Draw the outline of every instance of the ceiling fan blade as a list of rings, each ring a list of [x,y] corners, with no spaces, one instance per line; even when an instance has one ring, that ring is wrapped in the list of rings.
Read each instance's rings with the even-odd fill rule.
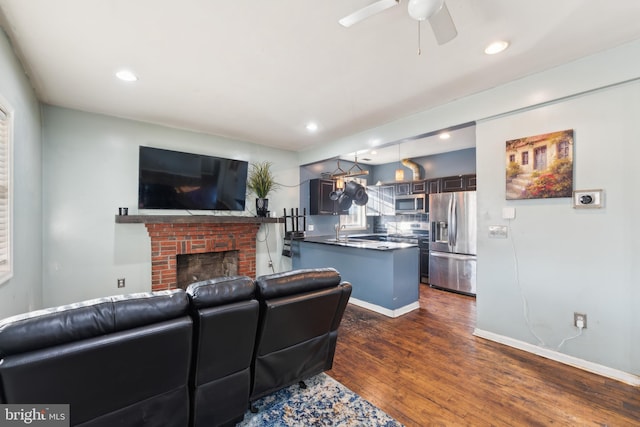
[[[378,0],[370,5],[358,10],[351,14],[346,16],[339,20],[340,24],[347,28],[367,18],[383,11],[398,4],[399,0]]]
[[[446,4],[445,2],[439,11],[432,16],[428,18],[438,44],[441,45],[450,41],[458,35],[457,31]]]

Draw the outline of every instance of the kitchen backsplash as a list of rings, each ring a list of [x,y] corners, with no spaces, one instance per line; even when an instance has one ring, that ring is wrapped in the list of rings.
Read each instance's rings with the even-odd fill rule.
[[[373,222],[374,233],[396,233],[395,228],[403,228],[396,225],[399,223],[429,223],[429,213],[423,213],[421,214],[405,214],[393,216],[384,216],[374,217]]]

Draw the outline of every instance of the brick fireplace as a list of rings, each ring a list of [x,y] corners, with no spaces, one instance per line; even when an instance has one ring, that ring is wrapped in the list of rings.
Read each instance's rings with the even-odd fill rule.
[[[115,220],[117,224],[145,224],[151,240],[151,255],[152,291],[172,289],[177,287],[177,255],[217,252],[237,251],[237,274],[255,278],[256,272],[256,235],[262,223],[278,223],[283,222],[283,218],[267,218],[236,216],[191,215],[116,215]]]
[[[250,223],[225,223],[221,224],[203,223],[196,224],[162,223],[145,223],[151,240],[152,291],[171,289],[177,287],[177,255],[215,252],[238,251],[238,274],[255,277],[256,271],[256,237],[260,224]]]

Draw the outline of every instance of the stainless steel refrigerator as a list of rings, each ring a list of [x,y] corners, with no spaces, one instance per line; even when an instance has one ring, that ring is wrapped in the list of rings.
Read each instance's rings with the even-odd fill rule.
[[[477,206],[475,190],[460,192],[429,194],[429,211],[431,226],[430,236],[429,269],[429,282],[431,286],[470,295],[476,294]]]

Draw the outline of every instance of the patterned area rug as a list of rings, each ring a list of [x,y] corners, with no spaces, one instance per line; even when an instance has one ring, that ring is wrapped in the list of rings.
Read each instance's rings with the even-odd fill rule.
[[[305,381],[307,388],[302,390],[298,384],[284,388],[273,394],[256,401],[254,405],[259,411],[255,414],[247,412],[243,421],[237,427],[290,426],[344,426],[363,427],[370,426],[401,427],[401,424],[379,409],[326,374],[322,373]]]

